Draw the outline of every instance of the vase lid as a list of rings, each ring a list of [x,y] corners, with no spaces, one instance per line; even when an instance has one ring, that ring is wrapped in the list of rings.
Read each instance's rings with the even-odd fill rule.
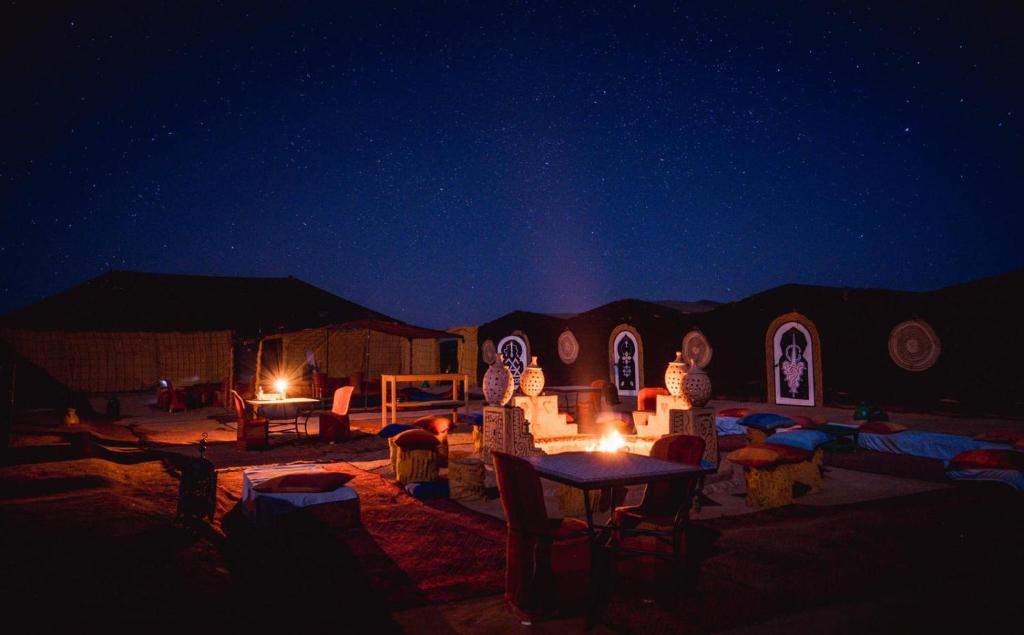
[[[536,368],[538,367],[537,356],[531,356],[531,360],[529,365],[527,366],[530,368]]]
[[[675,359],[668,363],[672,364],[685,365],[685,363],[682,357],[682,351],[676,351],[675,355],[676,355]]]

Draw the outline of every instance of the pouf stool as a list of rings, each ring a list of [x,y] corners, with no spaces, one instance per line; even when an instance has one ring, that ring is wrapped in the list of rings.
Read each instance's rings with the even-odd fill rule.
[[[408,424],[393,423],[383,427],[377,434],[388,441],[389,451],[389,458],[393,472],[396,471],[395,465],[396,449],[394,442],[394,437],[406,431],[416,429],[416,427]]]
[[[318,465],[292,465],[278,466],[272,465],[246,469],[243,473],[242,508],[245,514],[259,526],[268,527],[285,517],[300,511],[317,520],[333,527],[347,528],[361,525],[359,497],[354,489],[344,485],[353,476],[339,472],[331,472]]]
[[[411,482],[423,482],[436,480],[438,476],[437,453],[440,443],[435,435],[421,429],[413,429],[401,433],[393,438],[395,449],[394,467],[396,480],[404,485]]]
[[[581,489],[560,483],[558,490],[558,498],[563,516],[583,516],[585,513],[585,508],[584,493]],[[602,494],[600,489],[589,490],[591,510],[597,512]]]
[[[809,487],[812,493],[820,490],[822,485],[821,476],[822,453],[820,449],[813,452],[785,445],[763,444],[754,444],[733,452],[726,456],[731,461],[743,466],[747,487],[746,501],[748,506],[763,508],[780,506],[791,504],[793,500],[793,487],[795,483],[800,483]]]
[[[449,460],[448,467],[449,495],[451,499],[469,501],[483,499],[485,471],[484,463],[479,456],[467,455],[456,455]]]

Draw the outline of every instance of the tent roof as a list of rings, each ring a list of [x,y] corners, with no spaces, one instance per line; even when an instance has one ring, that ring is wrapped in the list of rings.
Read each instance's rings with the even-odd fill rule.
[[[322,328],[341,330],[370,330],[411,339],[463,339],[463,335],[400,323],[377,320],[358,320],[341,324],[331,325],[326,325]]]
[[[292,330],[364,320],[395,321],[387,316],[337,296],[294,277],[280,278],[204,276],[113,271],[1,317],[0,325],[43,330],[92,331],[186,331],[233,330],[245,338],[283,330]]]

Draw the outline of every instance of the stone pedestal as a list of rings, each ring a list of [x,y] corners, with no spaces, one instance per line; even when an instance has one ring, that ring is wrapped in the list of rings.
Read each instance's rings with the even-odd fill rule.
[[[643,438],[657,438],[670,433],[670,410],[686,410],[690,408],[690,403],[688,399],[682,396],[678,397],[670,395],[656,395],[656,410],[652,413],[648,413],[645,421],[641,423],[634,413],[634,421],[637,431],[637,435]]]
[[[673,409],[669,411],[669,433],[678,433],[701,437],[705,443],[704,453],[702,459],[716,468],[719,464],[718,437],[714,410],[710,408],[693,408],[689,410]]]
[[[563,437],[577,434],[578,430],[577,424],[571,424],[567,423],[566,415],[558,412],[558,395],[540,395],[535,397],[523,396],[517,396],[513,398],[512,405],[522,409],[530,431],[534,439]]]
[[[483,410],[483,445],[481,453],[485,463],[492,464],[490,452],[494,450],[523,457],[539,454],[539,450],[535,449],[533,436],[529,431],[523,409],[515,406],[507,407],[486,406]]]

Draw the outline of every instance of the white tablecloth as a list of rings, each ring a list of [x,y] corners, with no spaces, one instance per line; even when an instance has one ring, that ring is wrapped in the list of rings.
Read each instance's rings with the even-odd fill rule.
[[[265,497],[285,502],[296,508],[306,507],[319,504],[349,500],[358,498],[357,493],[351,487],[343,486],[329,492],[275,493],[258,492],[254,488],[261,483],[273,478],[284,475],[306,472],[326,472],[322,465],[287,465],[283,466],[268,466],[246,469],[243,473],[243,483],[242,498],[243,508],[251,514],[255,509],[257,498]]]

